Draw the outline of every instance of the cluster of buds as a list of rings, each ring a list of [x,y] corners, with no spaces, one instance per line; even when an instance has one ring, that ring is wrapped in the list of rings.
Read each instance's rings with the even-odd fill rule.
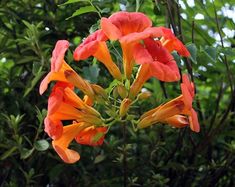
[[[98,85],[90,83],[79,75],[65,62],[64,58],[65,54],[69,47],[69,42],[65,40],[61,40],[57,42],[52,54],[51,63],[51,70],[43,80],[40,86],[40,94],[43,94],[51,81],[56,81],[53,87],[48,100],[48,112],[44,121],[45,127],[45,132],[53,139],[52,144],[55,150],[64,162],[69,163],[74,163],[80,159],[80,155],[74,150],[68,148],[70,143],[74,140],[80,144],[95,146],[102,145],[109,128],[118,121],[128,120],[128,110],[135,101],[151,96],[149,92],[140,93],[144,83],[153,77],[161,81],[168,82],[179,81],[181,78],[178,67],[170,52],[175,51],[180,55],[188,58],[191,55],[181,41],[177,39],[170,29],[163,27],[153,27],[150,19],[142,13],[117,12],[108,18],[101,18],[100,29],[88,36],[75,50],[73,56],[75,61],[85,60],[92,56],[104,65],[116,81],[115,85],[110,93]],[[194,95],[194,85],[189,79],[187,75],[183,75],[181,85],[182,95],[143,114],[139,119],[135,120],[137,128],[144,128],[159,123],[165,123],[178,128],[189,126],[192,131],[199,132],[200,129],[196,113],[192,106]],[[119,42],[122,52],[122,66],[120,67],[113,60],[107,44],[115,42]],[[110,109],[104,114],[110,118],[104,119],[101,115],[94,107],[98,104],[104,105],[100,107]],[[83,100],[78,96],[76,89],[80,90],[83,95]],[[138,72],[134,76],[133,69],[134,65],[138,67]],[[117,103],[114,95],[120,96]],[[71,124],[65,126],[69,121]],[[111,92],[113,93],[113,99],[111,96]]]

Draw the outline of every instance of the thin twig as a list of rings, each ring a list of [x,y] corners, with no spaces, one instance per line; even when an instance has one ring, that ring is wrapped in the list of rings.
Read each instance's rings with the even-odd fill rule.
[[[223,61],[225,64],[228,75],[228,77],[231,89],[231,93],[233,93],[233,79],[228,63],[226,55],[224,55]],[[215,17],[216,24],[220,39],[220,40],[222,47],[223,48],[224,48],[224,44],[222,35],[221,30],[219,24],[218,16],[217,15],[217,11],[213,0],[213,4]]]
[[[179,2],[177,2],[176,7],[177,12],[178,24],[179,37],[181,41],[183,41],[182,28],[181,22],[180,9]]]
[[[209,134],[209,132],[210,132],[213,125],[215,121],[219,108],[219,104],[223,94],[223,81],[222,79],[219,91],[217,96],[215,109],[214,112],[213,116],[212,116],[209,128],[207,133]]]
[[[178,33],[174,19],[172,13],[171,5],[171,1],[167,0],[166,0],[167,6],[168,16],[169,14],[171,24],[172,26],[173,32],[174,30],[175,35],[178,35]]]
[[[160,81],[160,86],[163,92],[165,98],[167,99],[168,97],[165,87],[165,85],[163,81]]]

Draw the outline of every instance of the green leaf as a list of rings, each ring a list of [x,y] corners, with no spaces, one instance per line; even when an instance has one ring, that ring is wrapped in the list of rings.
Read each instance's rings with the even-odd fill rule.
[[[21,150],[21,154],[20,158],[22,159],[26,159],[33,153],[34,149],[35,148],[30,149],[24,148]]]
[[[210,59],[211,60],[214,62],[216,62],[217,57],[216,53],[217,55],[217,49],[214,47],[208,46],[207,45],[203,51]]]
[[[35,62],[33,63],[32,72],[35,77],[37,75],[40,70],[41,72],[41,64],[39,62]]]
[[[22,21],[28,28],[28,29],[32,30],[33,28],[31,24],[25,20],[22,20]]]
[[[77,10],[73,13],[71,17],[65,19],[67,20],[76,16],[78,16],[85,13],[93,12],[97,12],[98,11],[94,8],[96,7],[90,6],[84,6],[86,7],[82,7]]]
[[[41,71],[42,68],[40,68],[37,73],[37,74],[30,83],[30,85],[26,87],[26,89],[24,93],[23,97],[26,97],[35,86],[41,78],[42,76],[45,72]]]
[[[105,155],[101,154],[97,156],[96,157],[94,161],[94,164],[97,164],[103,161],[106,157]]]
[[[94,24],[90,27],[89,32],[91,34],[95,32],[95,31],[99,29],[100,25],[100,24],[99,20],[98,22]]]
[[[105,8],[101,10],[101,13],[104,14],[105,13],[109,13],[111,11],[110,8]]]
[[[68,1],[62,4],[58,5],[59,6],[68,5],[69,4],[81,2],[89,2],[89,0],[68,0]]]
[[[3,160],[12,155],[17,149],[17,147],[15,146],[5,152],[0,156],[0,160]]]
[[[22,59],[16,62],[17,65],[19,65],[34,61],[38,60],[39,59],[34,56],[28,56],[26,57],[25,57]]]
[[[172,55],[177,63],[178,66],[182,65],[181,64],[181,59],[179,55],[178,56],[177,52],[173,51],[175,52],[172,52]]]
[[[209,46],[203,47],[205,46],[200,46],[200,49],[198,55],[198,62],[200,59],[200,63],[202,63],[203,61],[204,65],[207,65],[207,63],[215,63],[217,59],[216,48],[213,49],[213,47],[207,47]]]
[[[226,47],[225,48],[219,47],[219,52],[223,53],[225,55],[231,56],[235,56],[235,49],[234,48]]]
[[[35,142],[34,146],[36,150],[40,151],[44,151],[48,149],[49,147],[49,143],[45,140],[39,140]]]
[[[100,69],[98,66],[99,65],[94,64],[94,65],[87,67],[83,67],[83,70],[85,79],[86,79],[93,83],[97,83]]]
[[[196,60],[197,54],[197,48],[195,44],[191,43],[189,44],[186,45],[186,46],[189,51],[191,55],[190,59],[195,63],[197,63],[197,58]]]

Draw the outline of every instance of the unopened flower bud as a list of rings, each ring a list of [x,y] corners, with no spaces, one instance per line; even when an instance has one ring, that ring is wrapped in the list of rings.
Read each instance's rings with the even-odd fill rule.
[[[116,99],[117,98],[119,94],[118,95],[118,90],[116,86],[115,88],[114,86],[113,91],[112,93],[114,98]]]
[[[121,97],[123,99],[127,97],[128,93],[126,89],[123,85],[118,85],[117,88],[118,93]]]
[[[143,100],[148,98],[152,95],[151,92],[147,91],[146,91],[144,92],[143,92],[138,95],[138,99]]]
[[[124,117],[126,114],[132,102],[132,100],[128,98],[125,98],[122,102],[120,106],[119,116],[120,115],[122,117]]]
[[[90,106],[92,106],[94,103],[93,99],[87,95],[85,95],[83,99],[84,103],[85,103]]]
[[[107,97],[108,99],[108,96],[105,91],[101,86],[94,84],[91,85],[91,86],[94,91],[96,95],[99,95],[106,99]]]
[[[67,80],[79,89],[84,93],[87,95],[90,95],[88,96],[93,97],[94,93],[91,87],[91,84],[85,80],[75,72],[71,70],[66,70],[64,73],[65,76]]]

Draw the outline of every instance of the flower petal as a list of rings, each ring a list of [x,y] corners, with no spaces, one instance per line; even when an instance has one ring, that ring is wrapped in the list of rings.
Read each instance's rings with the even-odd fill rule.
[[[185,106],[189,111],[192,107],[192,105],[193,99],[186,85],[182,83],[181,84],[181,89],[183,97],[183,100],[185,104]]]
[[[78,46],[75,50],[73,55],[75,60],[79,61],[80,60],[84,60],[93,55],[98,49],[99,41],[106,41],[107,39],[107,38],[102,30],[97,30],[86,38],[83,42],[83,43]]]
[[[195,132],[199,132],[200,130],[200,125],[199,124],[197,114],[196,112],[192,107],[191,111],[191,115],[189,117],[190,126],[191,130]]]
[[[101,28],[104,32],[107,37],[111,40],[116,40],[120,38],[122,34],[121,33],[119,29],[113,24],[112,23],[109,19],[105,18],[101,18],[101,23],[100,21],[101,27]]]
[[[55,140],[61,137],[61,136],[63,132],[63,125],[61,121],[52,119],[50,118],[52,117],[48,116],[44,119],[44,126],[45,124],[44,130],[51,138]]]
[[[75,151],[70,149],[68,149],[68,147],[71,142],[82,130],[91,125],[86,123],[74,123],[76,124],[69,125],[64,127],[62,136],[58,139],[52,141],[52,143],[53,147],[63,161],[67,163],[73,163],[79,160],[80,159],[80,155]]]
[[[61,147],[58,145],[54,143],[53,146],[54,149],[60,157],[65,163],[71,164],[76,162],[80,160],[80,156],[79,153],[73,150],[66,148]]]
[[[112,59],[109,51],[107,46],[105,42],[99,42],[98,44],[98,48],[94,54],[92,55],[98,60],[104,64],[112,76],[117,79],[120,80],[122,79],[122,76],[120,71],[116,64],[114,63]]]
[[[137,12],[118,12],[113,14],[108,18],[113,25],[114,25],[119,29],[123,36],[134,32],[141,32],[147,28],[152,26],[152,22],[151,21],[145,14]]]
[[[41,82],[39,88],[39,92],[41,96],[46,90],[47,90],[49,82],[50,82],[50,79],[52,72],[49,72],[46,76]]]
[[[194,83],[192,82],[190,82],[189,77],[187,74],[183,74],[182,77],[182,82],[187,88],[192,97],[193,99],[194,97],[195,92],[194,94],[195,91],[194,88]]]
[[[49,97],[48,102],[48,115],[51,115],[57,111],[63,100],[63,95],[64,95],[62,90],[58,88],[55,88],[55,86],[52,92]]]
[[[180,115],[176,115],[169,118],[167,118],[163,121],[166,123],[172,126],[177,128],[181,128],[189,125],[189,122],[186,116]]]
[[[153,62],[153,58],[152,57],[146,48],[144,48],[144,46],[140,44],[136,44],[134,48],[133,58],[134,57],[136,63],[139,64],[149,64]]]
[[[171,29],[166,28],[164,27],[160,27],[160,28],[162,31],[164,43],[163,41],[164,48],[165,47],[170,51],[168,52],[173,52],[171,51],[176,50],[181,56],[188,57],[190,56],[190,53],[189,52],[182,42],[175,37],[176,36],[172,33]]]
[[[69,47],[69,42],[66,40],[58,40],[52,53],[51,64],[51,71],[55,71],[55,72],[59,71],[63,63],[64,58],[65,54],[65,53]]]
[[[63,62],[63,63],[59,71],[57,72],[52,72],[54,71],[49,72],[46,76],[42,81],[40,85],[39,90],[40,95],[42,95],[48,87],[48,85],[51,81],[55,81],[68,82],[68,81],[65,76],[64,73],[64,71],[70,70],[68,71],[73,71],[71,67],[64,61]]]

